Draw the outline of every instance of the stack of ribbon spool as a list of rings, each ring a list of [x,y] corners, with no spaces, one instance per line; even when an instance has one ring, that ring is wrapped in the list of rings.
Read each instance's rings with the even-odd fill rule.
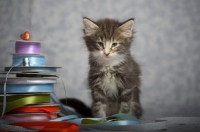
[[[30,32],[26,32],[20,35],[22,40],[15,41],[15,53],[11,54],[13,57],[12,67],[5,67],[4,71],[0,73],[5,75],[5,77],[0,79],[0,103],[1,101],[0,107],[1,119],[12,121],[46,121],[57,118],[57,112],[59,112],[59,104],[55,104],[51,103],[50,99],[50,95],[54,90],[54,85],[57,81],[55,77],[51,78],[41,76],[44,72],[46,76],[48,73],[55,72],[58,67],[47,67],[45,64],[45,57],[41,53],[41,43],[34,41],[30,41]],[[10,77],[8,76],[15,73],[16,77]]]

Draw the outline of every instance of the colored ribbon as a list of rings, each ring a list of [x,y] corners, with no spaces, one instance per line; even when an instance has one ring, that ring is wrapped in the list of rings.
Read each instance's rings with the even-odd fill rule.
[[[21,53],[36,54],[40,54],[41,52],[40,48],[41,50],[41,47],[40,42],[36,42],[26,41],[16,41],[15,46],[15,52],[17,53]]]
[[[4,94],[3,99],[3,107],[1,117],[2,118],[5,112],[6,106],[6,86],[8,75],[13,68],[15,68],[15,66],[17,66],[19,65],[14,65],[14,66],[10,67],[6,75],[6,76],[3,89],[3,96]],[[56,71],[56,68],[54,68],[54,71]],[[20,67],[22,65],[20,64],[19,64]],[[63,86],[64,84],[62,80]],[[53,92],[53,88],[52,86],[52,90]],[[43,68],[38,69],[40,70]],[[39,70],[37,69],[36,69],[37,71]],[[52,70],[51,67],[50,69]],[[23,67],[22,69],[24,69]],[[48,69],[47,71],[49,71]],[[16,90],[15,88],[14,90]],[[25,90],[27,90],[26,88]],[[32,92],[34,92],[33,90]],[[46,67],[45,66],[45,68],[46,68]],[[35,90],[35,89],[34,88],[34,90]],[[65,89],[64,88],[64,90],[65,90]],[[65,93],[66,93],[66,92],[65,91]]]
[[[5,112],[8,112],[14,109],[22,106],[31,104],[44,103],[49,103],[50,101],[50,95],[48,94],[32,94],[30,95],[19,95],[7,96],[6,99],[6,105]],[[3,98],[1,95],[0,100],[0,102],[3,102]],[[2,112],[2,108],[4,107],[0,106],[0,112]]]
[[[125,114],[121,113],[122,114],[117,114],[104,118],[88,118],[82,119],[81,124],[92,124],[107,125],[126,125],[141,124],[141,121],[139,120],[135,117],[129,114]]]
[[[52,119],[56,119],[57,117],[57,115],[52,113],[21,113],[19,114],[5,114],[2,119],[6,120],[15,121],[48,121]]]
[[[51,94],[51,99],[54,103],[59,104],[60,104],[59,107],[61,111],[62,114],[67,115],[77,115],[79,117],[83,117],[81,115],[65,107],[64,107],[55,94],[56,93],[51,93],[50,96]]]
[[[19,123],[13,123],[12,125],[20,126],[25,128],[29,128],[38,130],[39,132],[78,132],[78,125],[73,123],[65,122],[23,122]],[[38,129],[39,127],[39,130]]]
[[[41,112],[54,113],[59,111],[59,106],[57,105],[32,105],[28,106],[24,106],[14,109],[11,111],[9,112]]]
[[[31,93],[46,92],[54,92],[54,84],[7,84],[6,89],[6,93]],[[4,89],[3,91],[4,85],[0,84],[0,93],[4,93]]]
[[[45,66],[45,60],[44,56],[40,55],[35,55],[21,54],[13,54],[13,64],[11,65],[21,65],[23,61],[24,58],[28,58],[29,62],[30,62],[30,66]]]
[[[1,117],[2,118],[5,112],[6,108],[6,84],[8,76],[8,75],[12,69],[15,65],[13,65],[13,66],[9,68],[8,72],[7,72],[4,84],[3,95],[3,105]]]
[[[67,116],[60,117],[52,120],[50,121],[67,121],[75,119],[79,118],[78,117],[77,115],[69,115]],[[75,123],[78,124],[80,123]]]
[[[60,67],[51,67],[37,66],[31,66],[27,67],[19,66],[18,67],[14,67],[13,66],[12,71],[21,71],[22,72],[23,71],[28,72],[26,71],[31,72],[29,71],[34,72],[56,72],[57,70],[57,68],[62,68]],[[4,70],[7,71],[12,67],[5,67]]]
[[[81,125],[99,125],[108,126],[106,125],[110,126],[115,125],[113,126],[122,125],[128,125],[141,124],[141,121],[139,120],[135,117],[129,114],[125,114],[121,113],[122,114],[117,114],[104,118],[76,118],[72,116],[73,117],[66,116],[66,118],[64,117],[59,118],[52,120],[55,121],[66,121],[74,123]]]

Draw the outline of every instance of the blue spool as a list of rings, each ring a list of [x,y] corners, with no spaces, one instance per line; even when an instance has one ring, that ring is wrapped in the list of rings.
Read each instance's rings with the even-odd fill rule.
[[[6,93],[39,93],[50,92],[54,92],[54,84],[7,84],[6,87]],[[0,93],[4,93],[4,84],[0,84]]]
[[[43,55],[39,55],[25,54],[13,54],[13,62],[12,66],[22,66],[22,63],[24,58],[28,58],[30,65],[31,66],[45,66],[45,57]]]
[[[51,79],[35,78],[8,78],[7,80],[6,89],[6,93],[36,93],[41,92],[39,93],[50,92],[54,92],[54,84],[56,83],[56,79]],[[6,81],[2,78],[0,78],[0,93],[4,93],[4,81]]]

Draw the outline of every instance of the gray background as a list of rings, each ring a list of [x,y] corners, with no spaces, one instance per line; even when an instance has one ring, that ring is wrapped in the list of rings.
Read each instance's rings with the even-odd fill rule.
[[[14,42],[9,42],[9,40],[18,40],[20,34],[27,30],[31,32],[31,39],[37,41],[42,41],[42,51],[45,56],[47,66],[60,66],[63,68],[58,70],[57,74],[61,76],[65,82],[67,93],[67,97],[75,97],[80,99],[90,105],[90,92],[87,88],[86,81],[88,68],[88,52],[82,38],[83,34],[82,30],[83,26],[81,17],[85,16],[95,20],[106,17],[118,19],[122,21],[134,17],[135,19],[135,25],[134,27],[136,31],[134,45],[131,50],[137,61],[140,63],[142,70],[141,102],[145,112],[142,120],[145,122],[153,121],[155,118],[171,116],[200,116],[200,105],[199,101],[200,97],[200,32],[200,1],[198,0],[124,0],[33,0],[0,0],[0,67],[11,66],[12,62],[12,56],[8,54],[14,52]],[[60,98],[65,97],[64,91],[60,81],[55,86],[56,95]]]

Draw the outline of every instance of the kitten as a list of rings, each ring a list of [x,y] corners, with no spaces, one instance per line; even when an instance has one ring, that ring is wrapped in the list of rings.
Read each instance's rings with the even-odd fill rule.
[[[87,48],[89,52],[89,62],[90,68],[88,76],[88,83],[90,90],[91,88],[92,102],[91,113],[93,117],[106,117],[118,113],[124,113],[131,114],[139,118],[141,117],[142,113],[142,109],[140,103],[140,77],[140,68],[136,61],[132,58],[130,51],[131,43],[133,39],[133,31],[134,19],[130,19],[124,22],[119,22],[113,19],[102,19],[95,22],[87,18],[83,18],[84,28],[84,38]],[[81,100],[76,100],[77,102],[81,103]],[[60,101],[64,103],[64,99]],[[74,107],[75,104],[70,106]],[[79,107],[74,109],[80,109]]]

